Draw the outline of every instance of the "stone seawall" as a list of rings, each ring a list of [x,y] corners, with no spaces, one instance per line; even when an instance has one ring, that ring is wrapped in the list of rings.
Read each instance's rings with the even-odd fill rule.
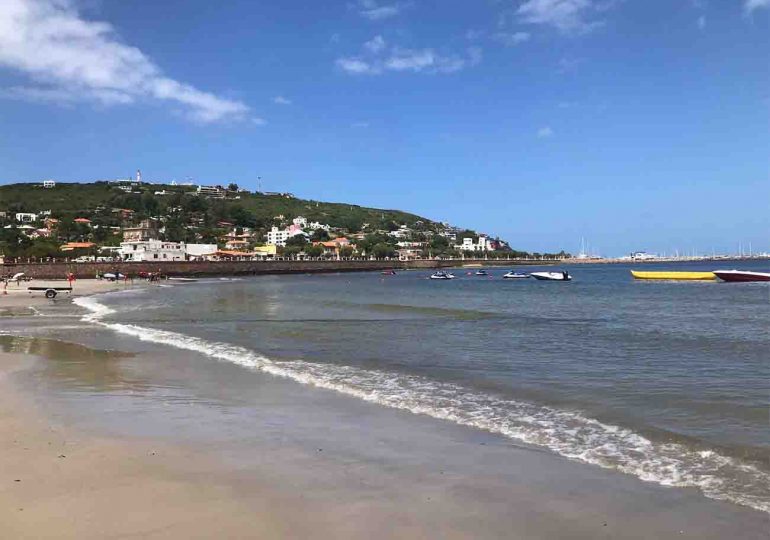
[[[530,261],[456,260],[424,260],[402,261],[395,260],[301,261],[278,260],[276,261],[234,261],[200,262],[181,261],[177,262],[87,262],[17,263],[0,265],[0,275],[11,275],[19,272],[36,279],[63,279],[68,273],[72,273],[78,278],[92,278],[99,274],[116,271],[129,275],[135,275],[141,272],[159,272],[172,276],[202,276],[319,273],[375,271],[390,269],[430,269],[475,264],[506,266],[534,263]]]

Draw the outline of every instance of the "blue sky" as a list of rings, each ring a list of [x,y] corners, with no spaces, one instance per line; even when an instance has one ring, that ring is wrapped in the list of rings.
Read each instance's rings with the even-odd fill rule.
[[[0,0],[0,183],[49,179],[71,181],[126,177],[140,167],[145,179],[161,181],[192,179],[201,183],[235,182],[254,189],[260,176],[265,190],[292,192],[302,197],[402,209],[499,235],[523,250],[578,250],[582,236],[602,255],[616,255],[639,249],[651,251],[736,251],[738,242],[770,251],[770,137],[769,0],[482,0],[200,1]]]

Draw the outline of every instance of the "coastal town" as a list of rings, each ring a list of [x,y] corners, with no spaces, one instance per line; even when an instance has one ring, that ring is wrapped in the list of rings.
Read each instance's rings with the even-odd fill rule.
[[[290,193],[250,192],[232,183],[228,185],[158,184],[143,181],[138,170],[135,178],[80,184],[64,184],[51,180],[3,187],[15,189],[14,193],[0,190],[0,257],[9,260],[45,261],[63,259],[79,262],[102,261],[146,262],[262,260],[281,259],[395,259],[403,261],[437,258],[496,258],[565,257],[567,253],[533,254],[512,250],[506,241],[490,235],[396,211],[383,211],[352,206],[300,200]],[[99,196],[91,205],[86,199],[96,190]]]

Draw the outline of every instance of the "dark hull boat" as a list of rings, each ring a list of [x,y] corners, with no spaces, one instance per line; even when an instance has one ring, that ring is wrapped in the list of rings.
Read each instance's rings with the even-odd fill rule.
[[[724,281],[729,282],[770,282],[770,273],[750,271],[734,270],[718,270],[713,272],[718,278]]]

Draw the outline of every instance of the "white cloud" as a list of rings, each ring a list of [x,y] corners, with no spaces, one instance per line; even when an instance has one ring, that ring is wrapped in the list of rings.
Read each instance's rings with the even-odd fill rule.
[[[584,33],[602,24],[599,20],[589,21],[588,18],[592,12],[608,8],[608,4],[598,4],[591,0],[527,0],[518,7],[517,14],[520,20],[526,23],[552,26],[564,33]]]
[[[287,98],[283,96],[280,95],[273,98],[273,102],[276,104],[281,105],[291,105],[292,101]]]
[[[494,38],[501,43],[507,46],[513,46],[518,45],[525,42],[529,40],[531,36],[530,33],[526,32],[519,31],[517,32],[500,32],[495,34]]]
[[[386,68],[396,71],[413,71],[418,72],[434,65],[437,61],[436,54],[430,49],[415,50],[403,49],[395,52],[383,62]]]
[[[538,138],[548,138],[553,137],[554,133],[553,129],[549,126],[545,126],[538,129],[538,130],[536,134]]]
[[[706,19],[705,15],[701,15],[697,20],[697,25],[700,30],[704,30],[706,27]]]
[[[770,8],[770,0],[745,0],[744,5],[744,10],[747,14],[751,14],[755,10],[761,8]]]
[[[378,35],[363,44],[364,48],[373,53],[378,53],[386,48],[386,43],[384,39],[381,35]]]
[[[338,58],[335,63],[341,69],[349,73],[356,74],[375,74],[381,71],[368,62],[355,57]]]
[[[437,53],[432,49],[405,49],[395,48],[386,54],[366,59],[359,57],[338,58],[336,63],[339,68],[350,73],[358,75],[377,75],[386,71],[404,72],[409,71],[416,73],[453,73],[461,70],[469,65],[477,65],[481,60],[481,49],[473,47],[468,50],[468,58],[455,55],[442,55]]]
[[[476,65],[482,61],[482,50],[478,47],[469,47],[464,56],[454,54],[446,55],[438,53],[431,48],[415,49],[410,49],[398,47],[388,47],[384,40],[378,35],[373,39],[363,44],[363,53],[357,56],[338,58],[335,62],[338,68],[352,74],[376,75],[387,71],[400,72],[451,73],[459,71],[470,65]]]
[[[121,42],[111,25],[105,22],[91,21],[81,18],[72,0],[2,0],[0,11],[0,66],[22,72],[29,76],[36,86],[17,87],[3,91],[5,97],[67,103],[78,101],[94,102],[105,105],[127,104],[142,100],[153,100],[169,102],[181,107],[188,118],[204,123],[247,119],[250,109],[241,102],[220,97],[167,77],[142,51]]]
[[[367,122],[364,122],[360,121],[358,122],[354,122],[349,125],[353,128],[367,128],[371,125]]]
[[[397,3],[381,5],[375,0],[359,0],[354,7],[362,17],[372,21],[379,21],[399,15],[404,8],[408,6],[408,4],[402,3]]]
[[[257,117],[252,117],[250,120],[253,124],[258,126],[262,126],[267,124],[267,121],[261,118]]]

